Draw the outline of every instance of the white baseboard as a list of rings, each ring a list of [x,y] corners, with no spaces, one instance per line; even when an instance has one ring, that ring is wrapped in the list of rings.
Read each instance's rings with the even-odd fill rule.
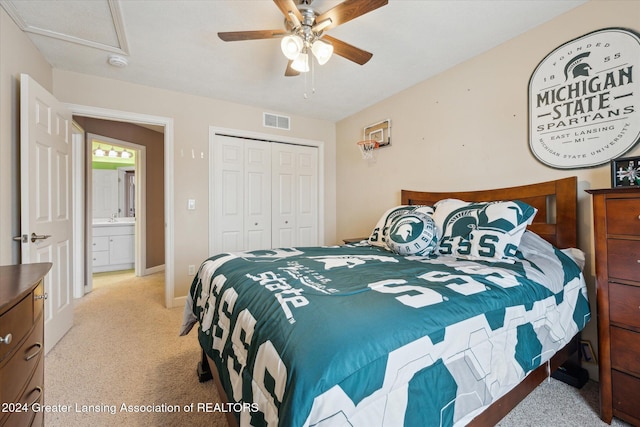
[[[160,272],[165,270],[165,265],[163,264],[161,265],[145,269],[144,274],[144,275],[148,275]]]
[[[173,304],[171,308],[184,307],[186,302],[187,297],[186,296],[182,296],[180,297],[174,297],[172,303]]]

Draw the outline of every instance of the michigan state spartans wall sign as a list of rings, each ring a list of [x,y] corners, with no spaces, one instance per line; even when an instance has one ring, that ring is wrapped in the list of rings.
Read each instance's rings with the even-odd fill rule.
[[[631,30],[618,28],[607,28],[590,33],[564,44],[553,51],[543,59],[534,71],[529,82],[529,142],[532,153],[540,161],[551,167],[565,169],[587,167],[603,164],[625,153],[637,143],[640,137],[640,35]]]

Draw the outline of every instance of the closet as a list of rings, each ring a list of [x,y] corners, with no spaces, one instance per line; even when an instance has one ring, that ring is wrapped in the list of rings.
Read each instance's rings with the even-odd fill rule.
[[[243,138],[216,134],[212,150],[212,204],[210,229],[212,233],[210,249],[212,253],[297,246],[313,246],[318,244],[318,147]]]

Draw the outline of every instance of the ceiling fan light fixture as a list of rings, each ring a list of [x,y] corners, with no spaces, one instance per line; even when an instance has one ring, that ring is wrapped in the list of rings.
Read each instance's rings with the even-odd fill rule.
[[[316,40],[313,44],[311,48],[312,52],[319,64],[319,65],[323,65],[328,62],[331,57],[333,53],[333,47],[331,44],[321,40]]]
[[[288,59],[292,60],[296,60],[302,52],[303,46],[303,42],[301,38],[295,35],[288,35],[282,39],[281,48],[283,53]]]
[[[310,68],[309,67],[309,60],[307,52],[303,52],[298,55],[298,57],[294,59],[290,67],[299,72],[306,73],[304,72],[309,72]]]

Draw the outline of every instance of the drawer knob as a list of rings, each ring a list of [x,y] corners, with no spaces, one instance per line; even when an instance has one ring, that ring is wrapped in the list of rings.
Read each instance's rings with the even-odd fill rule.
[[[0,335],[0,344],[4,343],[5,344],[10,344],[12,340],[12,335],[13,334],[9,333],[4,337],[1,337]]]

